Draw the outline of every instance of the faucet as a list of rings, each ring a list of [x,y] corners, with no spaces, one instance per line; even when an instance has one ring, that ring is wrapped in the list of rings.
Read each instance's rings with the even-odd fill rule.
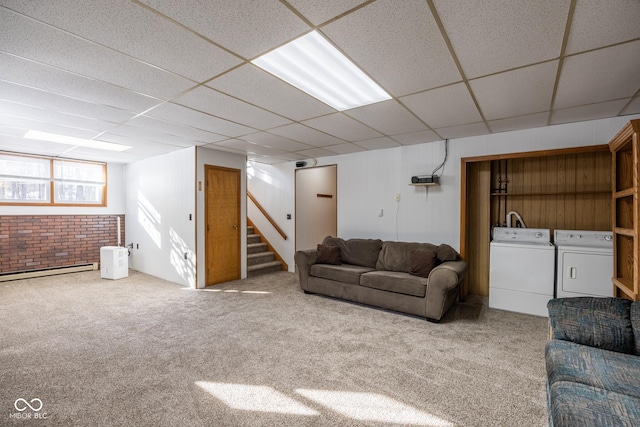
[[[517,219],[520,223],[522,226],[522,228],[526,228],[526,226],[520,215],[515,211],[511,211],[507,213],[506,218],[506,222],[507,228],[511,228],[512,226],[512,216],[515,215]]]

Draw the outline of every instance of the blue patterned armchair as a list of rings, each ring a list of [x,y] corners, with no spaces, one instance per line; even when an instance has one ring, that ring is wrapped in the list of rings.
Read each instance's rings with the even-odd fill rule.
[[[580,297],[554,299],[548,302],[550,337],[545,350],[549,425],[554,427],[575,426],[640,426],[640,303],[618,298],[602,298]]]

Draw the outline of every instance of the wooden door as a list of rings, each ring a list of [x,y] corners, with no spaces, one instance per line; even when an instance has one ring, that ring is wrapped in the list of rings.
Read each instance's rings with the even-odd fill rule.
[[[240,186],[241,179],[240,170],[205,165],[206,178],[205,183],[206,198],[205,203],[205,247],[206,269],[205,278],[207,286],[229,281],[240,279],[241,232],[240,227]]]
[[[327,236],[336,236],[337,232],[337,165],[299,169],[295,173],[296,250],[311,249],[316,247]]]

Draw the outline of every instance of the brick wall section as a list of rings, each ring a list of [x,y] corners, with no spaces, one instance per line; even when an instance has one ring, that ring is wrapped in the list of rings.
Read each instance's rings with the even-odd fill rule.
[[[0,215],[0,273],[35,270],[99,262],[100,256],[100,247],[117,245],[117,215],[26,215],[6,216]],[[124,246],[124,215],[119,215],[121,219],[121,241]]]

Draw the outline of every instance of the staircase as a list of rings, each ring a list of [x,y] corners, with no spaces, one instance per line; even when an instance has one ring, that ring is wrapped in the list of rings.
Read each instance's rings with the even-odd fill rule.
[[[253,277],[282,270],[283,266],[282,262],[275,260],[275,253],[268,250],[267,243],[262,242],[261,234],[256,234],[253,226],[247,226],[247,277]]]

